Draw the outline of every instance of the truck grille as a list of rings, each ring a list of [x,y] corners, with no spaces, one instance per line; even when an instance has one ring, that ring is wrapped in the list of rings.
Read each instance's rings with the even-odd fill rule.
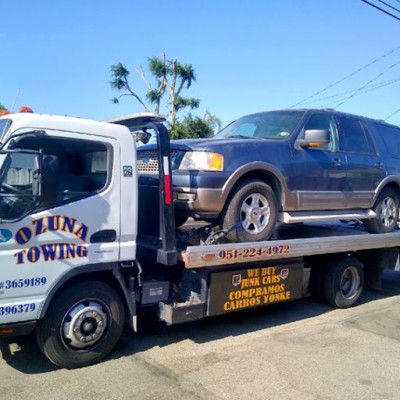
[[[158,173],[159,170],[158,165],[158,150],[144,150],[137,152],[137,168],[138,172],[143,173]],[[174,158],[177,154],[179,152],[176,150],[171,150],[170,152],[171,158],[172,162]]]

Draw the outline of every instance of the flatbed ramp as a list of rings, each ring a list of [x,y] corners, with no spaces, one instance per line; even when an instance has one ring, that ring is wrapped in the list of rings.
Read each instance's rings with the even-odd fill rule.
[[[321,255],[387,248],[400,247],[400,230],[385,234],[371,234],[348,224],[328,225],[316,225],[310,224],[277,231],[270,241],[239,243],[227,243],[205,246],[189,246],[179,254],[187,269],[223,266],[228,266],[233,264],[263,261],[270,261],[316,255]]]

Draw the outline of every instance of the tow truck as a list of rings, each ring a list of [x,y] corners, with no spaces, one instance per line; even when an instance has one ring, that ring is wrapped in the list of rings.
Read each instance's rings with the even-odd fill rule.
[[[380,289],[383,269],[398,269],[400,233],[368,234],[356,223],[302,224],[294,226],[279,226],[270,241],[247,243],[229,243],[224,237],[226,233],[213,226],[185,226],[177,231],[175,224],[173,181],[169,148],[169,136],[162,117],[147,112],[102,122],[69,117],[35,114],[26,109],[0,118],[0,336],[15,336],[34,333],[40,350],[53,363],[64,368],[77,368],[98,362],[113,350],[126,324],[136,332],[140,323],[138,313],[156,307],[161,321],[171,325],[298,299],[312,295],[337,307],[350,307],[356,304],[365,286]],[[146,141],[152,134],[157,140],[158,180],[141,180],[137,170],[136,140]]]

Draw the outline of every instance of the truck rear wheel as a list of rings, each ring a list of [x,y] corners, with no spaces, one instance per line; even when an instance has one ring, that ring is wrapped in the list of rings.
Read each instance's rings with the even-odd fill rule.
[[[124,322],[124,308],[120,296],[111,286],[99,281],[85,281],[72,286],[63,291],[51,304],[45,318],[40,321],[36,333],[38,345],[47,358],[56,365],[67,368],[78,368],[98,362],[110,352],[120,338]]]
[[[363,290],[364,276],[363,264],[356,257],[344,257],[332,261],[324,277],[324,292],[326,300],[331,304],[339,308],[347,308],[356,304]]]

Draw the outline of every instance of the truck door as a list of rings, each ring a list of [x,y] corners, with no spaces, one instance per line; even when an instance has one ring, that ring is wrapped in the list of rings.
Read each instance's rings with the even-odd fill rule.
[[[32,173],[29,169],[30,162],[24,163],[20,156],[18,167],[9,169],[2,185],[3,191],[8,191],[14,195],[15,201],[11,196],[1,198],[1,206],[8,206],[10,215],[14,206],[17,217],[13,221],[0,223],[0,323],[5,323],[36,319],[49,292],[74,274],[104,268],[119,260],[120,240],[121,209],[120,194],[120,151],[118,141],[102,137],[96,140],[93,135],[75,134],[71,132],[52,132],[52,136],[28,135],[18,142],[18,147],[39,150],[45,158],[54,163],[53,170],[58,175],[49,177],[44,170],[41,199],[35,211],[25,216],[19,216],[23,192],[32,186]]]

